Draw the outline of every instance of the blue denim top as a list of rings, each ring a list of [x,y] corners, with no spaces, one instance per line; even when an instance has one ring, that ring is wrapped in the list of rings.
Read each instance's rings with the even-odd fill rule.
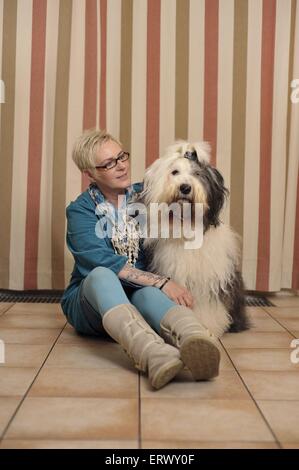
[[[118,274],[127,262],[128,257],[121,255],[115,253],[110,237],[100,238],[96,235],[96,227],[98,222],[103,215],[99,214],[93,201],[87,189],[74,201],[70,203],[66,209],[67,225],[67,231],[66,240],[68,248],[72,254],[75,262],[69,285],[65,290],[61,301],[61,305],[63,310],[66,315],[72,309],[76,308],[78,291],[82,281],[95,267],[101,266],[106,267]],[[143,182],[133,184],[125,190],[126,202],[135,193],[141,192],[143,188]],[[139,269],[145,270],[145,259],[141,240],[139,252],[135,267]],[[121,280],[122,284],[126,286],[133,286],[128,281]],[[103,203],[105,200],[104,194],[100,193]]]

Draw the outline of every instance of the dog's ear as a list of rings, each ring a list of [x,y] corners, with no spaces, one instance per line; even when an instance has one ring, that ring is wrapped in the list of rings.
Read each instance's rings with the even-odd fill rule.
[[[141,192],[139,193],[138,197],[138,201],[147,204],[150,202],[150,196],[154,182],[155,178],[155,175],[159,173],[159,169],[161,165],[162,160],[158,157],[150,166],[146,168],[143,181],[143,188]]]
[[[197,142],[193,144],[192,145],[192,146],[194,149],[196,151],[199,162],[203,162],[208,164],[210,161],[211,151],[211,147],[209,142],[204,141],[202,142]]]
[[[157,158],[150,166],[146,168],[144,176],[143,185],[143,189],[147,188],[152,180],[156,172],[157,174],[158,169],[161,164],[161,159],[159,158]]]
[[[188,142],[184,140],[178,140],[166,148],[164,155],[163,154],[162,158],[171,156],[175,156],[179,157],[180,156],[184,156],[185,153],[188,147]]]
[[[224,180],[221,174],[217,169],[207,165],[208,177],[209,181],[208,198],[208,204],[209,208],[207,212],[206,216],[210,225],[218,226],[220,222],[219,217],[220,212],[229,193],[228,189],[225,187]]]

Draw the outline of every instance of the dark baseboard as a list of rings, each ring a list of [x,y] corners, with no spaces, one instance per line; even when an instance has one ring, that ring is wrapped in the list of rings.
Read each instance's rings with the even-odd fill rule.
[[[16,303],[20,302],[41,303],[59,303],[63,292],[62,290],[30,290],[26,291],[8,290],[0,289],[0,302],[11,302]],[[246,306],[275,306],[264,296],[251,294],[249,295],[245,294],[245,300]]]

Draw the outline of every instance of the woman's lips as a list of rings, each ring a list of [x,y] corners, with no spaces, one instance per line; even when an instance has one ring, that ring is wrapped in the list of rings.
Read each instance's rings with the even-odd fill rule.
[[[127,177],[127,174],[124,174],[118,177],[117,178],[117,179],[121,179]]]

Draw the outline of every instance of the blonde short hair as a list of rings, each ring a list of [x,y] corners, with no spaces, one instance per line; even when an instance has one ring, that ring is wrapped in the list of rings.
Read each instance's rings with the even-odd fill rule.
[[[82,171],[88,169],[94,168],[95,164],[96,153],[97,147],[108,141],[112,141],[122,146],[120,142],[107,132],[103,130],[89,129],[77,138],[75,142],[73,147],[72,156],[73,160],[81,172]]]

